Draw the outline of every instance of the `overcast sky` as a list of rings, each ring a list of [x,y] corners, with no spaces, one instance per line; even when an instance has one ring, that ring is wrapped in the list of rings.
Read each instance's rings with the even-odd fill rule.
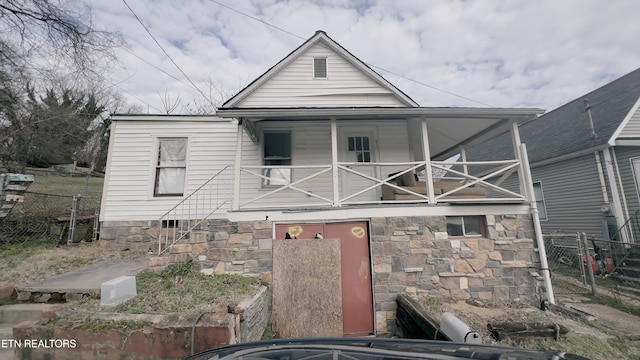
[[[195,107],[206,103],[200,93],[213,94],[218,103],[227,99],[284,57],[319,30],[324,30],[332,38],[423,106],[512,107],[539,107],[551,110],[639,67],[640,0],[512,0],[507,1],[341,0],[199,0],[126,0],[129,6],[169,55],[165,55],[122,0],[88,0],[91,5],[95,24],[103,29],[120,31],[126,42],[126,49],[117,51],[121,64],[108,78],[108,82],[117,85],[133,103],[140,104],[148,113],[165,113],[165,104],[180,102],[180,112],[185,112],[184,105]]]

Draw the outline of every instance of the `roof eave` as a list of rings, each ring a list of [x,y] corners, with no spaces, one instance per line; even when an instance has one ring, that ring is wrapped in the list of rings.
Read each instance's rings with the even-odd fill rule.
[[[367,107],[345,108],[336,107],[332,108],[218,108],[217,116],[224,118],[241,118],[254,121],[274,119],[287,120],[298,120],[316,118],[323,118],[328,119],[332,117],[343,118],[364,118],[368,117],[379,118],[448,118],[507,119],[522,123],[532,120],[544,113],[545,109],[533,108],[465,108],[433,107]]]

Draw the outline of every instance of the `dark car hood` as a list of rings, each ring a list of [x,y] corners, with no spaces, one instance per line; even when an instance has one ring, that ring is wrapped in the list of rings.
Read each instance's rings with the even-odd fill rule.
[[[311,339],[285,339],[269,340],[226,346],[207,351],[185,358],[189,360],[276,359],[298,360],[307,359],[350,359],[376,360],[389,359],[439,359],[443,360],[466,359],[506,359],[513,360],[527,359],[580,360],[589,359],[579,356],[556,351],[548,351],[484,345],[455,343],[451,342],[386,338],[315,338]]]

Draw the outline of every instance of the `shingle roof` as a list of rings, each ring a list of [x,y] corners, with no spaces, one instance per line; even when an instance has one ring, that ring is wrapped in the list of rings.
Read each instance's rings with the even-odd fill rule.
[[[629,112],[640,96],[640,68],[630,73],[541,116],[537,119],[524,124],[519,128],[521,141],[526,144],[530,164],[602,145],[608,142],[610,138]],[[469,151],[474,159],[486,159],[488,155],[493,158],[498,155],[508,156],[513,153],[509,134],[504,134]],[[591,137],[588,114],[584,99],[588,100],[591,109],[596,137]]]

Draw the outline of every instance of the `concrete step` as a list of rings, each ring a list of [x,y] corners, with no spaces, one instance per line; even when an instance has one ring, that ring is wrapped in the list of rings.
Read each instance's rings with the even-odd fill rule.
[[[640,279],[636,277],[632,277],[620,274],[617,274],[611,277],[614,279],[620,284],[631,289],[640,289]]]
[[[0,323],[0,340],[3,340],[12,339],[13,329],[14,324],[10,324]],[[0,349],[1,351],[1,346]]]
[[[5,340],[13,340],[13,324],[8,324],[0,323],[0,341]],[[0,347],[0,360],[11,360],[15,359],[15,353],[14,349],[10,348],[6,348]]]
[[[627,276],[631,277],[636,278],[640,281],[640,267],[624,266],[620,266],[616,271],[621,274]]]
[[[16,355],[15,354],[15,349],[10,348],[4,349],[0,348],[0,360],[12,360],[17,359]]]
[[[53,304],[15,304],[9,305],[0,306],[0,324],[17,324],[26,321],[32,321],[39,320],[46,312],[53,312],[60,306]]]

